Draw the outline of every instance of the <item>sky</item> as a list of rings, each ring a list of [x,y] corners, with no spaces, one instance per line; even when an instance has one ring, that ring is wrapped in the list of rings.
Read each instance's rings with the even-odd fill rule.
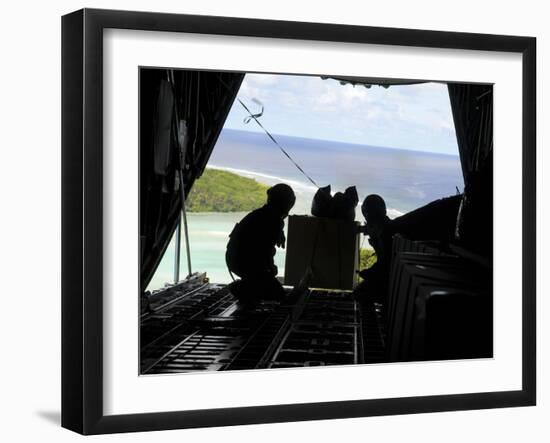
[[[369,90],[362,85],[340,84],[337,80],[308,76],[257,74],[246,74],[237,96],[255,113],[262,109],[253,99],[259,100],[264,106],[264,113],[260,120],[271,133],[301,137],[336,141],[348,143],[458,155],[457,143],[446,84],[426,83],[414,85],[382,87],[373,85]],[[255,122],[243,123],[247,113],[236,99],[226,121],[225,128],[259,132],[263,132]]]

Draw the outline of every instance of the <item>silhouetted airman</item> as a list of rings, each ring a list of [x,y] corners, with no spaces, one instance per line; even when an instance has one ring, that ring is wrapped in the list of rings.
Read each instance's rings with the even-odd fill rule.
[[[249,213],[236,225],[231,233],[226,252],[226,261],[229,271],[241,278],[228,285],[230,290],[241,301],[251,303],[261,299],[280,300],[284,297],[285,293],[281,284],[277,278],[278,269],[274,262],[276,247],[285,247],[284,220],[295,203],[295,195],[291,187],[285,184],[277,184],[267,190],[267,204]]]

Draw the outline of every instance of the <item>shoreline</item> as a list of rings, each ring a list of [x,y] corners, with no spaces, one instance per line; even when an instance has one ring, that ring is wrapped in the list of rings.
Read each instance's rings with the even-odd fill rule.
[[[301,209],[301,212],[292,211],[290,215],[311,215],[311,204],[317,188],[313,186],[296,180],[243,169],[229,167],[216,165],[210,165],[205,168],[224,171],[232,173],[241,177],[253,179],[260,184],[268,186],[273,186],[274,184],[283,182],[290,185],[300,199],[296,198],[299,205],[296,209]],[[250,211],[209,211],[191,212],[187,214],[227,214],[246,213]],[[388,207],[387,209],[388,215],[391,219],[396,218],[407,213],[396,208]],[[360,207],[361,200],[356,208],[356,221],[363,222]],[[307,204],[303,200],[308,199]]]

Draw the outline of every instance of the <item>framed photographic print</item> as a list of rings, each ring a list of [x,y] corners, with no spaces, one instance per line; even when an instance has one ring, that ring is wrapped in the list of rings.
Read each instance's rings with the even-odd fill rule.
[[[535,168],[535,38],[231,18],[85,9],[62,17],[62,188],[62,426],[84,434],[91,434],[535,405],[536,398],[535,311],[536,206]]]

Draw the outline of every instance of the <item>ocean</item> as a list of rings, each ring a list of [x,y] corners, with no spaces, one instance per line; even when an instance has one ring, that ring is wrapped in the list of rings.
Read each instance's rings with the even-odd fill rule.
[[[314,181],[321,187],[331,184],[332,192],[342,191],[349,186],[356,185],[361,202],[369,194],[379,194],[385,199],[388,209],[388,215],[393,218],[437,199],[456,194],[457,188],[461,193],[464,186],[459,156],[446,155],[400,149],[351,144],[286,136],[274,135],[279,142]],[[317,188],[293,165],[265,134],[252,132],[224,129],[221,134],[210,158],[207,167],[227,170],[268,185],[284,182],[293,187],[298,200],[290,214],[310,214],[312,198]],[[206,271],[212,282],[226,283],[231,281],[225,265],[224,257],[228,236],[235,225],[246,213],[188,213],[189,236],[193,271]],[[147,290],[152,290],[162,287],[173,279],[175,243],[173,239]],[[284,250],[278,250],[275,259],[281,276],[284,272]],[[180,276],[184,277],[187,273],[187,261],[185,255],[185,247],[182,243],[182,254]],[[359,205],[356,211],[356,220],[363,221]]]

